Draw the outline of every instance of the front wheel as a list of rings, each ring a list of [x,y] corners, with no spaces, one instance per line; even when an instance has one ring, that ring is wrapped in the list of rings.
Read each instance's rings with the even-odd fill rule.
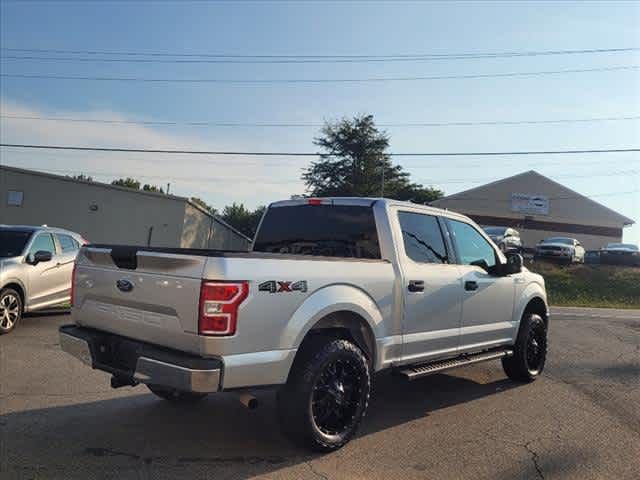
[[[157,385],[147,385],[148,389],[155,395],[165,400],[178,404],[185,404],[194,403],[202,399],[208,395],[205,393],[201,393],[191,392],[168,388]]]
[[[20,296],[14,289],[7,288],[0,291],[0,335],[8,333],[13,330],[22,317],[23,309],[22,301]]]
[[[348,442],[355,434],[367,409],[370,390],[370,378],[369,365],[361,350],[349,341],[341,339],[329,339],[323,342],[310,344],[299,355],[295,362],[286,384],[278,393],[278,414],[282,428],[285,434],[296,443],[300,442],[315,450],[326,452],[336,450]]]
[[[542,373],[546,361],[547,345],[547,327],[543,319],[538,314],[525,314],[522,319],[513,355],[502,359],[503,368],[508,377],[513,380],[526,382],[530,382],[534,380]]]

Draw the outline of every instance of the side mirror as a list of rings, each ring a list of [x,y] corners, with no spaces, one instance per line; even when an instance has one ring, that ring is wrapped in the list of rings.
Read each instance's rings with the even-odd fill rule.
[[[52,253],[48,251],[44,251],[42,250],[36,252],[33,257],[32,264],[35,265],[41,262],[46,262],[51,261],[52,257]]]
[[[490,270],[489,269],[489,267],[486,261],[487,260],[481,259],[478,260],[470,262],[470,265],[479,267],[486,271]]]
[[[506,255],[507,259],[507,263],[504,266],[504,273],[507,275],[519,273],[521,272],[523,267],[524,261],[522,255],[515,253],[510,253]]]

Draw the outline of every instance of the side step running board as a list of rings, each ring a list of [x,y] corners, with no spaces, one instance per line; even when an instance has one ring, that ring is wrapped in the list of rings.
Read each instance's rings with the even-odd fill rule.
[[[414,380],[432,374],[455,368],[491,360],[512,356],[514,350],[506,349],[504,350],[496,350],[466,355],[458,358],[444,360],[418,365],[409,366],[398,370],[397,373],[405,377],[409,380]]]

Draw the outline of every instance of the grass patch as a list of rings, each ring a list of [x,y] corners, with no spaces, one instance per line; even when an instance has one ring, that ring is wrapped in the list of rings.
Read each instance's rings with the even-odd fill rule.
[[[563,266],[542,262],[537,262],[527,266],[530,270],[540,274],[544,277],[550,304],[558,306],[629,308],[640,308],[640,269],[633,267],[602,265],[579,265]]]

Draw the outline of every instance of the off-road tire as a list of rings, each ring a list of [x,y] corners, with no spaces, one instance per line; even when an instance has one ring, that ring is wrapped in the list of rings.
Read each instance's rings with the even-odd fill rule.
[[[544,321],[539,315],[531,313],[527,313],[522,318],[513,355],[502,359],[503,368],[507,376],[513,380],[523,382],[530,382],[534,380],[542,373],[546,361],[547,345],[547,327]],[[537,355],[532,355],[534,349]],[[535,345],[531,343],[535,341]]]
[[[194,403],[206,397],[207,393],[199,393],[183,391],[164,387],[157,385],[147,385],[148,389],[155,395],[162,399],[169,401],[176,404],[185,404]]]
[[[10,288],[7,288],[0,290],[0,307],[11,298],[15,300],[10,303],[17,304],[17,316],[10,321],[2,314],[6,311],[4,307],[0,308],[0,335],[6,334],[12,331],[21,320],[23,313],[23,305],[21,296],[18,292]],[[11,309],[15,311],[15,307]]]
[[[371,384],[369,363],[359,348],[347,340],[327,337],[322,337],[308,344],[299,353],[289,375],[287,382],[278,392],[277,410],[282,430],[294,443],[303,445],[317,451],[327,452],[337,450],[346,444],[356,433],[368,406]],[[333,433],[329,433],[315,422],[319,407],[318,395],[330,396],[321,390],[338,367],[342,369],[342,376],[335,374],[335,382],[340,382],[339,377],[347,382],[336,383],[339,387],[340,402],[346,404],[343,408],[354,415],[346,415],[351,418],[345,421],[342,428]],[[337,412],[333,418],[341,417]],[[330,397],[329,403],[337,398]],[[346,402],[347,396],[352,400]]]

